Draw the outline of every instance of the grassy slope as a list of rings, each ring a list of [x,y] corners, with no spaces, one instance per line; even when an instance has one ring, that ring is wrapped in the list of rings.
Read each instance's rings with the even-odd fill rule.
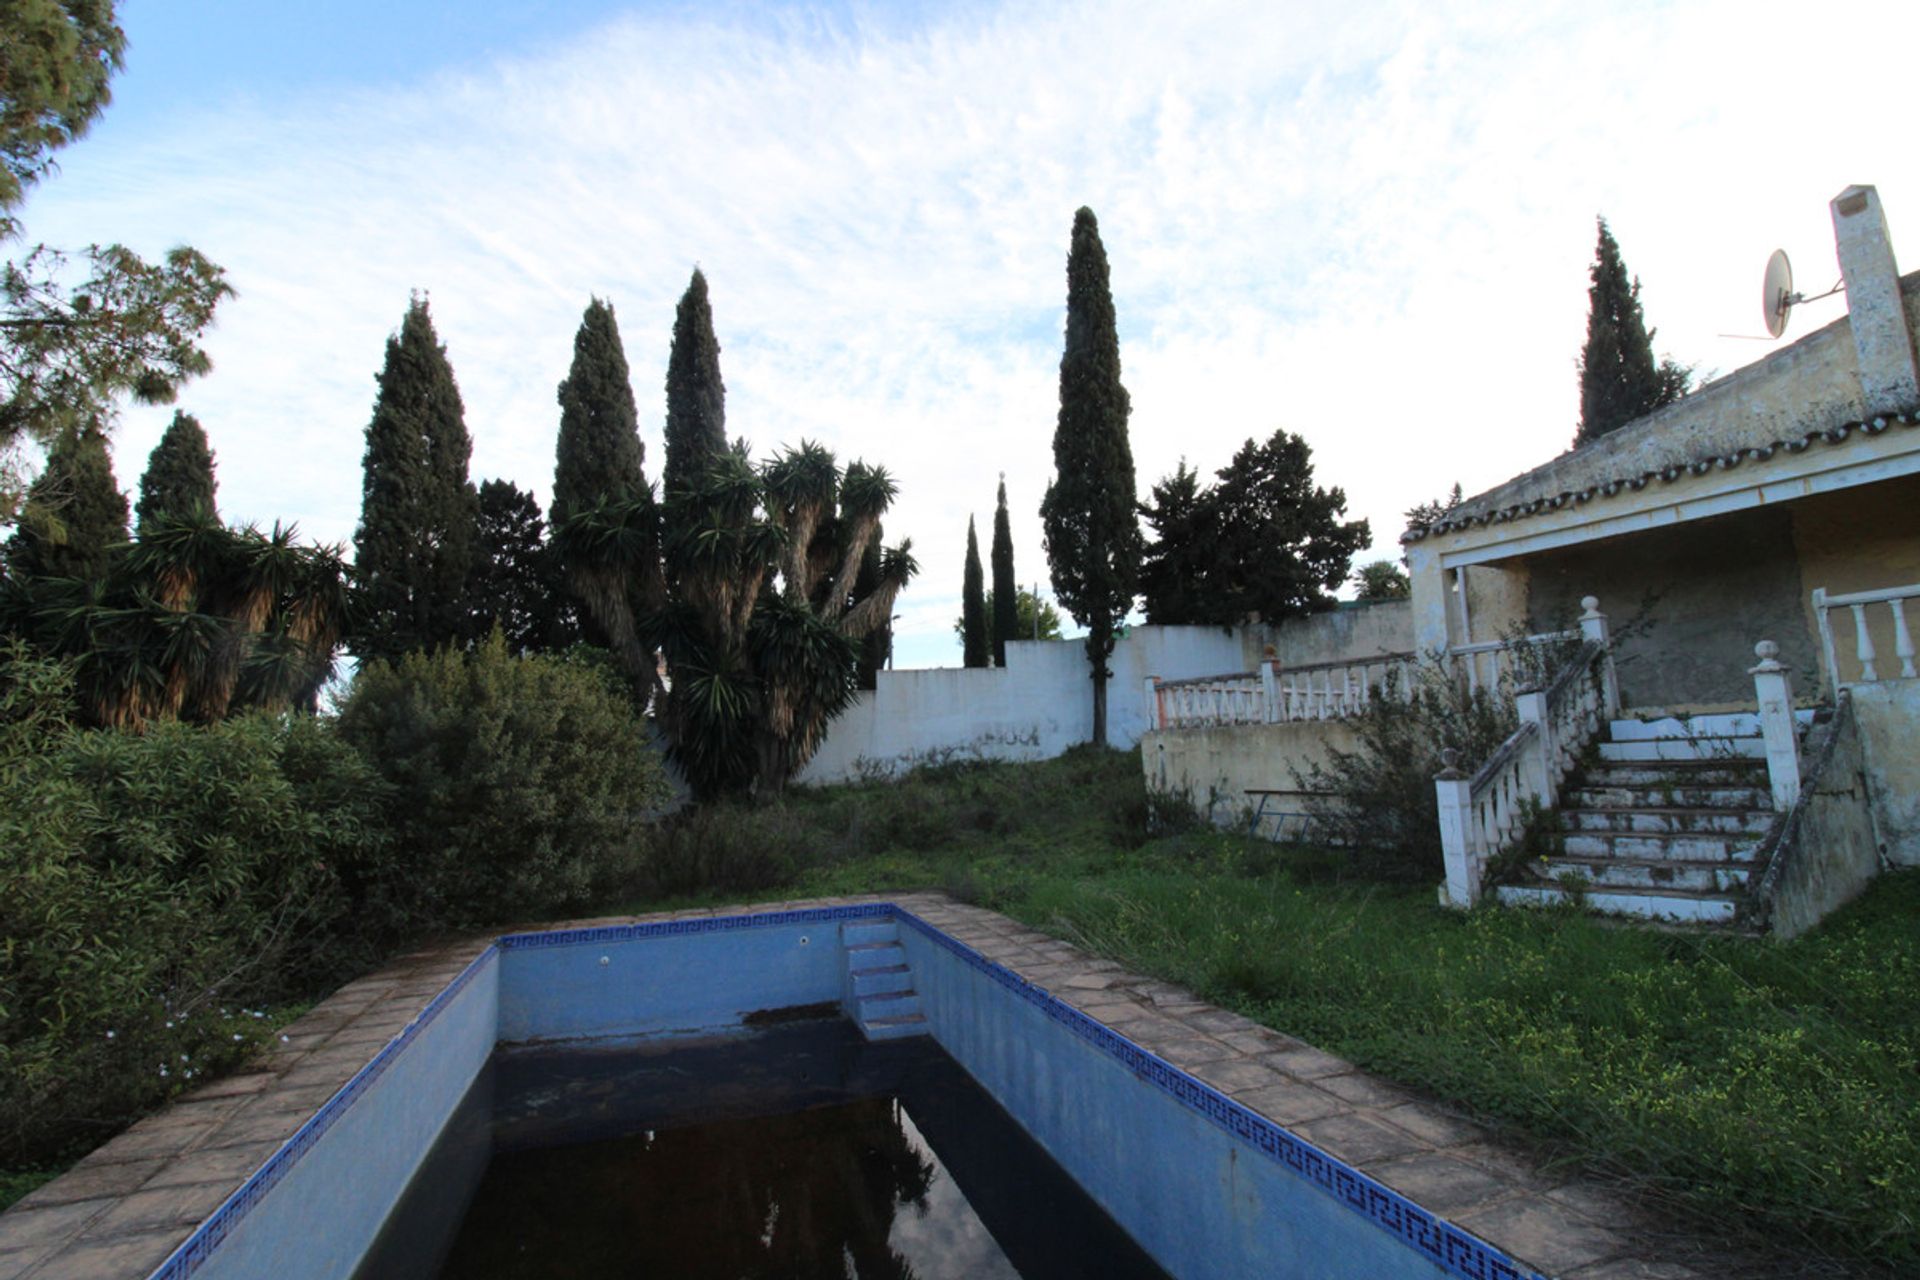
[[[904,783],[800,793],[769,809],[709,811],[675,834],[664,855],[685,883],[696,871],[734,886],[734,898],[782,885],[807,894],[935,887],[993,907],[1144,971],[1187,984],[1216,1001],[1531,1136],[1553,1154],[1631,1182],[1660,1201],[1831,1257],[1912,1266],[1920,1253],[1920,871],[1884,876],[1864,899],[1811,936],[1789,944],[1620,929],[1568,912],[1440,911],[1429,884],[1393,886],[1342,875],[1338,856],[1296,853],[1207,831],[1149,838],[1137,755],[1082,752],[1043,765],[954,767],[920,773]]]

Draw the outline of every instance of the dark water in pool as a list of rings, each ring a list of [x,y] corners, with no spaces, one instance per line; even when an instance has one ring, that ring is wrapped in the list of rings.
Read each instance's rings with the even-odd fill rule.
[[[494,1057],[400,1203],[355,1280],[440,1276],[447,1280],[670,1277],[694,1280],[937,1280],[1078,1278],[1165,1280],[1165,1274],[953,1060],[928,1038],[868,1045],[852,1025],[836,1017],[714,1038],[591,1048],[503,1050]]]

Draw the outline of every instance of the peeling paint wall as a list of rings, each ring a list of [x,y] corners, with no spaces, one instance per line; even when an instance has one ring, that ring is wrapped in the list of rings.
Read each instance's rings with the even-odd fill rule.
[[[1339,609],[1287,619],[1276,625],[1247,628],[1243,656],[1246,669],[1255,669],[1269,644],[1284,667],[1309,665],[1414,650],[1412,606],[1408,599],[1345,605]]]
[[[1879,840],[1890,863],[1907,866],[1920,865],[1920,679],[1897,679],[1850,686],[1859,725],[1865,774]]]
[[[1327,764],[1329,749],[1352,750],[1359,744],[1351,725],[1339,721],[1234,726],[1149,732],[1141,739],[1142,765],[1150,795],[1187,798],[1212,823],[1225,826],[1244,822],[1259,800],[1246,794],[1249,789],[1286,791],[1292,794],[1272,799],[1267,812],[1303,813],[1307,796],[1301,781],[1313,766]],[[1289,819],[1283,834],[1296,834],[1303,824]],[[1262,830],[1271,834],[1275,824],[1266,822]]]
[[[1833,595],[1920,583],[1920,476],[1907,476],[1838,494],[1820,495],[1792,504],[1794,538],[1800,561],[1800,601],[1807,630],[1817,637],[1818,627],[1810,596],[1817,587]],[[1899,673],[1892,610],[1882,604],[1867,607],[1865,614],[1883,675]],[[1854,621],[1849,610],[1839,610],[1831,616],[1841,680],[1846,683],[1859,677]],[[1827,685],[1822,658],[1821,687]],[[1918,615],[1909,624],[1920,624]]]

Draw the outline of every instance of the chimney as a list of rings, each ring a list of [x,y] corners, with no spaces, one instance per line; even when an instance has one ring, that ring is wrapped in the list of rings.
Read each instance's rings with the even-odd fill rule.
[[[1851,328],[1858,356],[1858,373],[1867,413],[1878,414],[1910,409],[1920,403],[1920,379],[1884,213],[1874,186],[1855,184],[1831,201],[1839,263],[1845,284]]]

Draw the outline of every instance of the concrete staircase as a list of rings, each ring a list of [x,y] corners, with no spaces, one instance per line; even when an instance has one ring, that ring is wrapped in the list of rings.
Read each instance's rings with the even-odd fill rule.
[[[842,923],[841,936],[847,966],[842,1006],[869,1041],[901,1038],[929,1034],[905,951],[898,941],[898,926],[892,919]]]
[[[1764,869],[1757,862],[1762,841],[1775,821],[1758,718],[1750,713],[1650,720],[1616,719],[1596,746],[1597,756],[1570,777],[1561,791],[1557,853],[1525,865],[1521,882],[1498,889],[1503,901],[1543,906],[1578,895],[1592,911],[1654,920],[1726,926],[1734,923],[1749,882]],[[1797,713],[1796,723],[1804,735],[1813,713]]]

